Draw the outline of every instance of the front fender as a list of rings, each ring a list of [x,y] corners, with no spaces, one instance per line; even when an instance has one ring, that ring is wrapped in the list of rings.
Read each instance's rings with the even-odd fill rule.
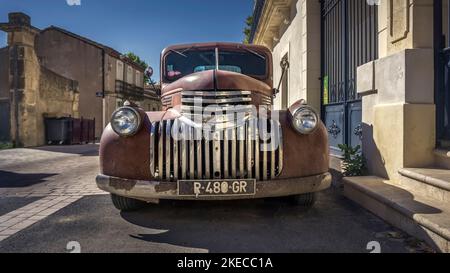
[[[325,173],[329,171],[329,157],[328,134],[326,129],[322,122],[320,122],[317,129],[311,134],[307,135],[299,134],[291,125],[291,120],[290,122],[288,111],[279,111],[279,117],[283,132],[283,169],[279,178],[282,179],[311,176]]]
[[[109,125],[105,129],[101,138],[100,151],[100,172],[105,175],[136,180],[151,180],[152,176],[150,170],[150,130],[151,122],[176,118],[166,112],[154,112],[143,114],[144,126],[135,136],[123,138],[116,134]],[[287,111],[280,111],[278,112],[283,134],[283,169],[280,175],[277,179],[285,179],[314,176],[328,172],[329,168],[329,158],[328,135],[325,126],[320,122],[318,129],[309,135],[302,135],[295,131],[290,124]]]
[[[118,136],[113,130],[109,124],[104,131],[101,139],[99,155],[100,155],[100,173],[107,175],[131,179],[146,180],[151,179],[150,168],[150,134],[147,126],[144,126],[139,133],[134,136],[125,138]]]

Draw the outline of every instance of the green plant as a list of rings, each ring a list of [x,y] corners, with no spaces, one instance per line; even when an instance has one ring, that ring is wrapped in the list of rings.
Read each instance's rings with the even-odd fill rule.
[[[365,174],[366,170],[366,161],[363,155],[362,156],[361,146],[359,145],[355,147],[348,146],[348,145],[343,144],[338,146],[342,150],[344,156],[342,166],[344,176],[361,176]]]
[[[0,150],[9,149],[13,148],[13,144],[12,143],[4,142],[0,142]]]
[[[246,25],[243,32],[244,34],[244,41],[242,41],[246,44],[250,43],[250,39],[251,33],[253,22],[253,16],[250,16],[246,18],[245,25]]]

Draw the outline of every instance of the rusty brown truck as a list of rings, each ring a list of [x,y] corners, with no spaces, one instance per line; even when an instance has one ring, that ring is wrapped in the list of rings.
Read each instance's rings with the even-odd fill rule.
[[[161,97],[163,108],[160,112],[146,112],[131,102],[116,110],[102,136],[100,150],[100,173],[96,179],[98,187],[110,193],[115,207],[121,210],[136,210],[146,203],[167,199],[182,200],[229,200],[283,197],[297,205],[312,206],[316,199],[316,193],[330,187],[328,135],[316,111],[301,99],[286,110],[277,111],[272,109],[273,101],[278,91],[274,86],[272,77],[273,67],[271,51],[261,46],[230,43],[204,43],[168,47],[161,53]]]

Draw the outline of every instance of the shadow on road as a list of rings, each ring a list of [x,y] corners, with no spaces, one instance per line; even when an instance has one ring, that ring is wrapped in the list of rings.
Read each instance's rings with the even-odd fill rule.
[[[19,188],[26,187],[45,182],[47,178],[57,175],[53,173],[30,173],[24,174],[4,171],[0,171],[0,188]]]
[[[84,145],[62,145],[46,146],[34,148],[31,149],[42,151],[53,152],[61,153],[78,155],[85,156],[98,156],[99,145],[97,144],[88,144]]]
[[[168,231],[157,234],[147,234],[129,235],[133,238],[149,242],[168,243],[179,246],[198,249],[206,249],[211,252],[244,251],[256,250],[270,252],[284,251],[288,248],[285,244],[286,238],[282,239],[277,243],[273,238],[280,237],[288,237],[292,235],[288,232],[284,234],[278,234],[286,228],[281,226],[284,218],[290,220],[308,215],[308,210],[289,206],[277,199],[267,201],[208,202],[172,201],[163,202],[158,206],[151,206],[140,212],[134,213],[121,213],[122,217],[127,221],[136,225],[148,228]]]
[[[120,213],[123,219],[135,225],[150,229],[152,232],[130,235],[134,239],[145,241],[181,246],[188,248],[202,249],[211,252],[260,252],[264,253],[299,252],[367,252],[366,247],[367,243],[374,240],[377,233],[391,229],[385,223],[339,197],[329,194],[322,194],[319,202],[312,210],[288,205],[278,199],[263,201],[207,202],[165,202],[157,206],[150,206],[142,211],[131,213]],[[399,244],[388,243],[384,250],[388,252],[405,252],[404,248]]]

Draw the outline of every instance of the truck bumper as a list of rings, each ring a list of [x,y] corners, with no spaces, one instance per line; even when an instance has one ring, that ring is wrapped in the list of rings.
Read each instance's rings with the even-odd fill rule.
[[[176,200],[227,200],[250,199],[254,199],[289,196],[321,191],[330,187],[332,178],[329,172],[319,175],[307,177],[281,180],[256,181],[256,194],[251,196],[225,196],[205,197],[201,196],[197,198],[195,196],[189,197],[178,195],[177,183],[173,182],[146,181],[138,180],[132,180],[107,176],[101,174],[96,177],[96,181],[99,188],[107,192],[122,196],[150,202],[161,199]]]

